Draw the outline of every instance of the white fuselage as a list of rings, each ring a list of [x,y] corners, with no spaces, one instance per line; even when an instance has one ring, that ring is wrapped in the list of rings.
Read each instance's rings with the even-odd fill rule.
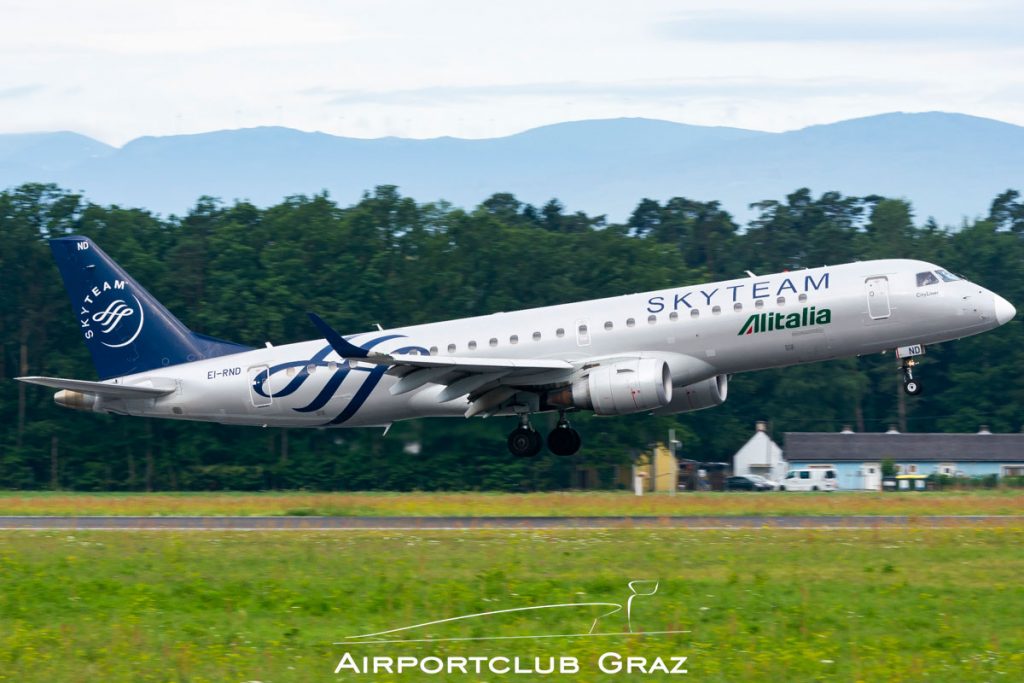
[[[383,353],[416,352],[444,357],[559,359],[578,364],[615,357],[657,357],[667,362],[676,388],[721,375],[872,353],[912,344],[931,344],[984,332],[1001,324],[997,295],[965,279],[918,286],[916,273],[939,270],[935,265],[913,260],[879,260],[774,274],[358,334],[348,338],[353,343]],[[439,403],[440,385],[427,383],[417,390],[395,396],[388,391],[397,380],[385,366],[341,360],[323,339],[254,350],[118,378],[110,383],[144,386],[176,381],[174,393],[155,399],[102,399],[95,409],[127,414],[239,424],[297,427],[386,425],[402,419],[466,414],[466,396]]]

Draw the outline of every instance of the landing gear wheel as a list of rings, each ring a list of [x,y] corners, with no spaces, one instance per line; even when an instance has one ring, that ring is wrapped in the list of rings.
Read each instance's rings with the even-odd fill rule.
[[[919,380],[916,380],[913,375],[913,367],[918,363],[912,358],[908,358],[903,361],[901,369],[903,373],[904,390],[909,395],[915,396],[921,393],[923,388]]]
[[[561,423],[550,432],[547,440],[548,448],[552,453],[561,456],[568,456],[573,455],[578,452],[581,446],[581,438],[578,432],[566,424]]]
[[[510,452],[517,457],[532,457],[537,455],[541,450],[543,443],[540,434],[529,425],[524,425],[518,427],[510,433],[507,443]]]

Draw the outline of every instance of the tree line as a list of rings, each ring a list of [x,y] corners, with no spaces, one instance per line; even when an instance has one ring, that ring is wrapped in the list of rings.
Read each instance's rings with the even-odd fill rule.
[[[28,184],[0,192],[0,488],[118,490],[306,488],[336,490],[379,489],[548,489],[568,486],[577,464],[607,472],[675,429],[685,456],[708,461],[727,460],[751,433],[755,420],[768,420],[777,439],[786,431],[831,431],[849,425],[859,431],[883,431],[890,423],[905,431],[1021,430],[1024,363],[1019,320],[988,334],[930,348],[923,370],[928,392],[907,399],[892,356],[863,357],[735,376],[724,406],[678,417],[573,418],[586,443],[579,456],[514,460],[504,448],[510,419],[418,420],[395,424],[385,438],[378,430],[280,430],[163,421],[73,412],[53,405],[52,391],[11,381],[18,374],[95,378],[46,240],[68,234],[89,235],[193,330],[253,346],[294,342],[317,336],[304,312],[320,311],[339,329],[352,332],[582,300],[742,276],[745,270],[771,272],[874,258],[918,258],[934,262],[998,292],[1019,306],[1024,302],[1024,202],[1014,189],[995,197],[988,214],[951,227],[915,220],[911,204],[901,199],[798,190],[783,199],[752,204],[755,217],[742,226],[715,201],[643,199],[623,224],[565,209],[556,199],[538,208],[505,193],[495,194],[472,210],[406,198],[394,186],[379,186],[352,206],[340,206],[326,194],[289,197],[269,208],[202,197],[186,215],[162,217],[140,208],[94,205],[83,196],[52,185]]]

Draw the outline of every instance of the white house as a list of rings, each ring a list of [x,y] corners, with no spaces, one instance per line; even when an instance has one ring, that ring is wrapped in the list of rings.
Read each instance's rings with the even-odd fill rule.
[[[733,457],[733,474],[757,474],[775,481],[781,481],[785,476],[788,470],[788,464],[783,458],[783,450],[768,436],[766,423],[758,421],[755,433],[736,453]]]

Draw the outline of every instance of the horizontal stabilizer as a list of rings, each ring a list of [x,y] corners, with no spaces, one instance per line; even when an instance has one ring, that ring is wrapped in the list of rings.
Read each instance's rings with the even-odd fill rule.
[[[58,378],[33,376],[14,378],[19,381],[57,389],[63,389],[113,398],[136,399],[153,398],[166,395],[174,392],[176,388],[175,380],[167,378],[159,378],[146,380],[152,386],[109,384],[111,383]]]

